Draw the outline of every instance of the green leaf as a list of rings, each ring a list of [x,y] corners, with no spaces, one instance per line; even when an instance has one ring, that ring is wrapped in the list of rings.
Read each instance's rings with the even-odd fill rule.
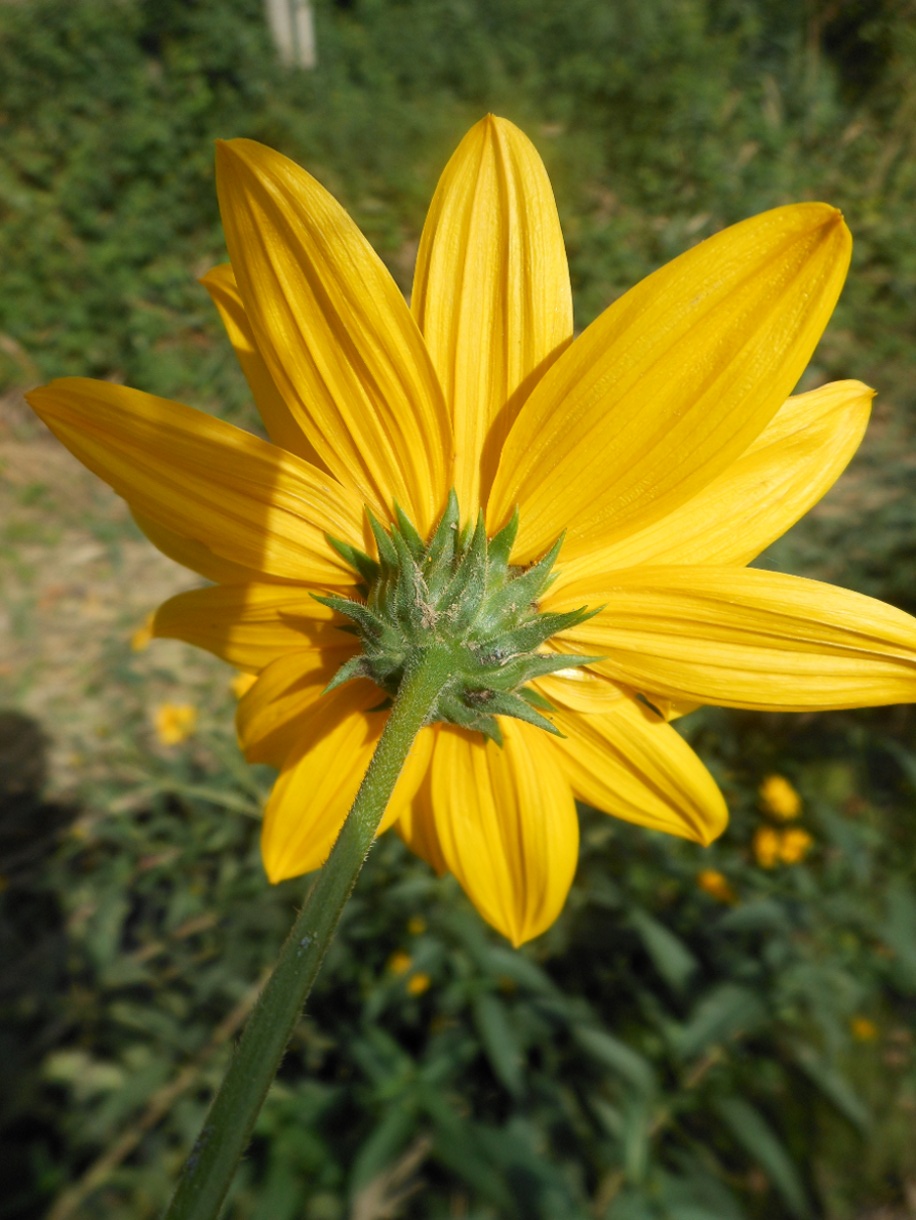
[[[630,921],[660,975],[675,992],[682,993],[699,967],[698,961],[685,945],[683,941],[646,911],[638,909],[631,914]]]
[[[680,1204],[675,1212],[667,1213],[671,1220],[706,1220],[722,1220],[721,1212],[711,1210],[701,1205],[691,1204],[686,1205]]]
[[[602,1220],[661,1220],[661,1214],[645,1196],[644,1190],[628,1190],[613,1198],[607,1209],[602,1216]]]
[[[520,986],[538,994],[557,995],[559,990],[548,975],[534,962],[518,951],[505,949],[499,946],[486,946],[486,952],[480,955],[480,965],[490,973],[498,977],[505,976]]]
[[[656,1089],[655,1075],[649,1061],[622,1041],[602,1030],[580,1026],[572,1029],[574,1040],[585,1053],[626,1081],[641,1094],[647,1096],[652,1095]]]
[[[650,1152],[650,1122],[651,1116],[648,1104],[645,1098],[633,1097],[623,1111],[622,1145],[623,1157],[623,1167],[628,1181],[635,1184],[643,1181],[649,1168]]]
[[[588,1100],[589,1107],[607,1133],[613,1137],[619,1138],[622,1132],[624,1123],[623,1115],[619,1109],[600,1097],[590,1096]]]
[[[745,987],[726,982],[706,993],[694,1008],[686,1024],[675,1028],[671,1036],[675,1051],[684,1059],[692,1058],[714,1044],[721,1043],[756,1027],[766,1016],[763,1006],[755,994]]]
[[[790,929],[791,920],[786,906],[768,898],[744,903],[721,915],[718,921],[718,928],[730,932],[745,931],[785,931]]]
[[[468,1121],[461,1118],[436,1091],[424,1090],[417,1095],[433,1123],[435,1138],[435,1156],[463,1181],[504,1210],[503,1214],[511,1215],[511,1199],[502,1175],[495,1170],[488,1144],[477,1133]]]
[[[885,918],[877,932],[893,953],[893,972],[899,984],[908,991],[916,990],[916,896],[901,878],[890,886],[886,897]]]
[[[504,1006],[494,995],[484,993],[476,997],[473,1004],[473,1015],[475,1024],[488,1060],[496,1076],[513,1096],[520,1096],[524,1090],[523,1056]]]
[[[792,1214],[802,1220],[811,1215],[811,1208],[803,1182],[790,1155],[779,1138],[759,1111],[742,1098],[736,1096],[719,1100],[714,1104],[719,1116],[738,1143],[761,1168]]]
[[[867,1107],[846,1078],[824,1061],[815,1049],[804,1044],[796,1044],[794,1057],[797,1064],[822,1095],[838,1113],[864,1134],[872,1130],[873,1120]]]
[[[399,1098],[387,1111],[370,1136],[363,1142],[353,1164],[349,1179],[350,1192],[354,1195],[364,1188],[393,1162],[411,1137],[416,1125],[416,1117],[406,1098]]]

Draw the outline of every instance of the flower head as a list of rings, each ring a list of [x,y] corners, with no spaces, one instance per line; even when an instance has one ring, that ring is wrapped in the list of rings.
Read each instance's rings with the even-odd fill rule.
[[[145,618],[142,624],[134,630],[131,636],[130,643],[131,650],[135,652],[141,652],[146,650],[152,642],[153,636],[153,631],[154,615],[150,612]]]
[[[753,851],[758,864],[763,868],[772,869],[778,864],[793,865],[801,862],[807,855],[813,845],[813,837],[806,831],[796,826],[787,830],[779,830],[769,825],[758,828],[753,841]]]
[[[763,868],[770,869],[774,867],[778,861],[781,842],[780,832],[771,826],[763,826],[756,831],[753,841],[753,852],[758,865]]]
[[[193,735],[196,729],[198,714],[195,706],[188,704],[163,703],[155,709],[154,722],[157,735],[161,743],[168,746],[180,744]]]
[[[854,1016],[850,1021],[850,1030],[854,1039],[858,1041],[869,1042],[876,1040],[878,1036],[879,1032],[878,1028],[872,1020],[862,1015]]]
[[[765,812],[780,820],[787,821],[798,817],[802,808],[802,803],[798,793],[784,776],[773,774],[766,777],[760,786],[759,791],[760,804]]]
[[[782,832],[779,853],[779,857],[782,863],[790,865],[799,863],[807,856],[813,845],[813,837],[802,828],[794,827]]]
[[[782,711],[878,704],[916,699],[916,621],[854,592],[745,566],[826,492],[853,454],[866,424],[872,391],[849,380],[789,398],[826,324],[847,271],[851,239],[838,211],[820,202],[781,207],[732,227],[691,249],[622,296],[574,341],[569,277],[557,213],[546,172],[531,143],[510,123],[489,116],[469,131],[443,173],[422,235],[410,307],[348,215],[314,179],[280,154],[245,139],[219,145],[216,176],[231,262],[205,276],[260,410],[270,443],[189,408],[110,383],[65,378],[30,394],[31,404],[70,450],[128,500],[142,528],[158,547],[214,584],[169,600],[157,613],[154,631],[207,648],[258,678],[237,709],[239,734],[248,758],[280,768],[263,826],[263,859],[273,881],[311,870],[326,858],[382,730],[406,632],[422,631],[426,593],[405,568],[404,548],[438,601],[428,610],[438,631],[450,613],[445,578],[459,580],[459,550],[435,576],[426,562],[444,514],[458,512],[449,527],[478,558],[476,590],[509,617],[497,623],[464,585],[458,617],[479,613],[460,645],[489,671],[479,688],[465,682],[438,721],[422,729],[384,820],[438,871],[454,873],[484,917],[517,944],[548,928],[563,906],[579,854],[575,797],[632,822],[707,844],[727,822],[725,804],[712,777],[668,720],[696,703]],[[534,593],[523,577],[563,536],[555,568]],[[521,701],[547,718],[560,737],[519,716]],[[507,632],[514,679],[498,672]]]
[[[724,874],[717,870],[711,869],[705,869],[698,872],[696,880],[698,888],[716,901],[728,905],[734,905],[738,900],[737,894]]]

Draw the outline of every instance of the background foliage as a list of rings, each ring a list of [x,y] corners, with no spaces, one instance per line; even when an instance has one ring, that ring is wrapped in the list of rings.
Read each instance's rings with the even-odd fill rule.
[[[734,219],[792,199],[825,198],[843,207],[857,240],[849,286],[807,381],[858,375],[881,390],[871,439],[838,491],[763,561],[851,585],[916,611],[913,333],[916,316],[916,11],[908,0],[371,0],[316,4],[319,64],[313,72],[282,71],[269,43],[260,0],[38,0],[0,5],[0,383],[9,391],[1,538],[13,662],[0,668],[4,697],[53,721],[54,690],[37,697],[35,584],[77,523],[104,553],[112,574],[100,597],[121,597],[136,536],[106,500],[75,500],[46,473],[20,478],[24,457],[45,442],[15,409],[15,390],[62,373],[101,375],[197,403],[253,427],[244,385],[196,277],[224,257],[212,181],[212,139],[242,134],[266,141],[306,164],[346,203],[407,290],[423,213],[441,166],[464,129],[488,109],[515,119],[535,138],[553,176],[569,249],[580,326],[651,268]],[[374,852],[243,1166],[227,1213],[238,1220],[439,1217],[646,1220],[847,1220],[916,1214],[916,1067],[912,1056],[916,995],[916,734],[911,713],[898,710],[798,718],[699,712],[682,726],[719,777],[734,815],[728,833],[708,853],[585,811],[582,863],[567,911],[550,933],[517,954],[485,929],[450,880],[437,881],[390,836]],[[253,994],[288,924],[303,883],[267,889],[257,855],[257,815],[270,775],[244,768],[234,748],[225,679],[181,663],[140,662],[123,623],[79,672],[85,698],[107,700],[109,725],[89,767],[74,759],[45,786],[43,729],[22,712],[1,711],[3,896],[0,1058],[10,1078],[0,1097],[2,1219],[152,1216],[162,1207]],[[764,869],[753,844],[767,817],[757,788],[774,771],[797,786],[811,849],[802,861]],[[200,704],[199,730],[186,743],[161,749],[148,726],[152,691]],[[697,884],[701,870],[717,870],[730,888],[712,895]]]

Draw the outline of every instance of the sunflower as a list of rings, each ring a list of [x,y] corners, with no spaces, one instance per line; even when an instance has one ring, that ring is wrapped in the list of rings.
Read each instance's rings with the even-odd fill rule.
[[[623,295],[575,340],[566,256],[550,182],[532,143],[508,121],[488,116],[468,132],[442,174],[420,242],[410,307],[349,216],[311,176],[279,153],[245,139],[218,145],[217,182],[230,260],[204,277],[250,385],[270,442],[174,402],[108,383],[68,377],[28,395],[33,408],[78,458],[124,497],[153,544],[214,584],[172,598],[156,612],[153,632],[208,649],[258,679],[238,704],[238,733],[247,757],[280,770],[263,822],[263,859],[273,882],[313,870],[327,857],[386,722],[398,666],[374,667],[365,659],[385,606],[411,597],[382,588],[406,555],[422,578],[443,538],[454,537],[451,572],[473,552],[488,573],[503,563],[494,598],[505,611],[511,581],[543,631],[511,624],[500,638],[528,641],[527,660],[490,648],[494,668],[520,677],[508,693],[476,692],[492,712],[473,720],[471,699],[420,731],[382,822],[439,872],[453,872],[483,917],[517,945],[543,932],[561,912],[579,854],[576,798],[631,822],[706,844],[723,830],[728,814],[716,782],[669,721],[698,703],[777,711],[876,705],[916,698],[916,620],[873,599],[817,582],[745,567],[827,491],[853,454],[866,426],[872,391],[849,380],[790,397],[831,314],[848,267],[851,239],[838,211],[820,202],[781,207],[737,224],[691,249]]]

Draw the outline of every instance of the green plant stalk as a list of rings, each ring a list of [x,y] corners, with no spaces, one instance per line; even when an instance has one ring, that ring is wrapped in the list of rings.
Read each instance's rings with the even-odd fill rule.
[[[319,969],[346,902],[354,886],[417,733],[433,714],[439,697],[454,672],[454,657],[449,648],[436,645],[418,651],[407,667],[388,720],[363,781],[331,853],[311,889],[285,943],[275,967],[249,1019],[227,1073],[185,1167],[165,1220],[216,1220],[237,1165]]]

